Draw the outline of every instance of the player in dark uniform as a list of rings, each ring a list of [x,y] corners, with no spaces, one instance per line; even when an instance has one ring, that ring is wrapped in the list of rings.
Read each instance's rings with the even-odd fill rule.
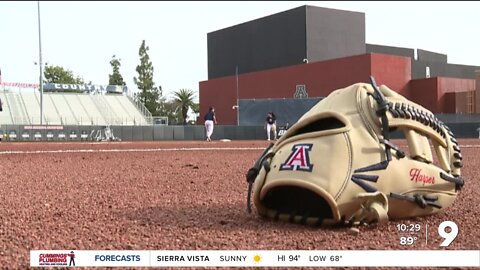
[[[270,134],[272,130],[274,135],[274,140],[277,140],[276,125],[276,117],[274,113],[273,112],[269,112],[267,115],[264,128],[267,130],[267,138],[269,142],[271,137]]]
[[[211,141],[211,136],[213,132],[214,126],[214,124],[217,124],[216,116],[215,115],[215,111],[214,107],[210,107],[209,110],[209,111],[204,117],[205,122],[205,126],[207,141]]]

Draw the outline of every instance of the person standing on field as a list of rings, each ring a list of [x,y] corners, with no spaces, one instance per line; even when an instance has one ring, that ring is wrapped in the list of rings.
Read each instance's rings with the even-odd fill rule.
[[[267,115],[264,128],[267,130],[267,138],[269,142],[271,137],[270,134],[272,130],[274,135],[274,140],[277,140],[276,125],[276,117],[274,113],[272,112],[268,112]]]
[[[210,107],[208,112],[207,113],[204,117],[205,123],[206,136],[207,138],[206,140],[210,142],[211,140],[211,135],[213,134],[214,124],[217,124],[217,122],[215,114],[215,109],[214,107]]]

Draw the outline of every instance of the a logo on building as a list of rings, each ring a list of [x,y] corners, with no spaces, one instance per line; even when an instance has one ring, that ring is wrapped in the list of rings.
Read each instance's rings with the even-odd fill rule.
[[[311,172],[313,168],[313,164],[310,163],[309,153],[314,145],[312,144],[297,144],[292,147],[292,152],[287,159],[283,164],[281,164],[280,170],[303,171]]]
[[[304,98],[308,98],[308,94],[305,85],[296,85],[296,90],[294,94],[294,98],[300,99]]]

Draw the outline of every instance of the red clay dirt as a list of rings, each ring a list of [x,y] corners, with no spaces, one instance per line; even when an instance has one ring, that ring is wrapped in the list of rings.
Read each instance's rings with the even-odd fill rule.
[[[207,249],[301,250],[374,249],[431,249],[436,250],[447,249],[480,250],[479,210],[480,201],[479,190],[480,161],[478,157],[480,140],[460,140],[464,162],[462,173],[467,183],[452,207],[440,214],[376,226],[360,228],[360,233],[354,235],[346,228],[315,228],[267,220],[246,212],[247,187],[245,174],[269,143],[265,141],[202,142],[198,141],[166,142],[55,143],[0,143],[0,196],[2,203],[0,210],[0,267],[16,269],[29,267],[29,250],[132,250]],[[412,246],[401,246],[398,239],[403,235],[396,231],[396,224],[401,223],[419,223],[424,228],[429,225],[429,242],[418,241]],[[446,220],[456,221],[460,230],[457,238],[449,248],[439,247],[441,239],[436,230],[441,222]]]

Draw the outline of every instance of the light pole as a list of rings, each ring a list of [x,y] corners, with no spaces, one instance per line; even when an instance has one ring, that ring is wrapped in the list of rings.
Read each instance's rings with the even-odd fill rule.
[[[237,126],[239,126],[239,88],[238,71],[238,64],[236,67],[236,102],[237,118]]]
[[[40,14],[40,1],[37,2],[38,18],[38,25],[39,45],[39,62],[40,76],[39,80],[40,98],[40,125],[44,124],[43,123],[43,67],[42,56],[41,37],[41,33]]]

